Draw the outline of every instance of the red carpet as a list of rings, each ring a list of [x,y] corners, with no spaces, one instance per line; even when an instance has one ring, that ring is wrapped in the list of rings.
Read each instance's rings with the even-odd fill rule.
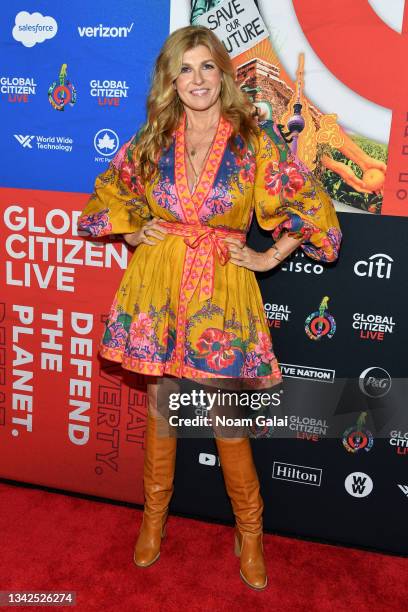
[[[0,525],[2,545],[0,559],[1,590],[74,590],[77,594],[76,612],[105,611],[205,611],[270,610],[274,612],[395,611],[407,610],[408,594],[408,559],[268,535],[265,539],[265,551],[269,574],[269,587],[263,592],[252,591],[239,579],[238,560],[233,553],[232,528],[170,516],[167,537],[163,545],[161,559],[151,568],[139,569],[132,562],[133,546],[142,515],[141,511],[124,506],[88,500],[0,482]],[[12,609],[47,610],[37,606]]]

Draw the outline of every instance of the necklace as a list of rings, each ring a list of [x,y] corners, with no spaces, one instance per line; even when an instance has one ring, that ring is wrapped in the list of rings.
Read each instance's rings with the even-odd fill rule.
[[[195,179],[191,191],[191,195],[193,195],[195,191],[198,184],[201,172],[205,166],[208,156],[213,144],[218,130],[216,130],[212,139],[208,147],[201,167],[201,171],[197,172],[191,159],[190,154],[194,157],[197,152],[194,147],[189,152],[187,144],[187,138],[185,144],[185,151],[186,149],[188,159],[195,176]]]

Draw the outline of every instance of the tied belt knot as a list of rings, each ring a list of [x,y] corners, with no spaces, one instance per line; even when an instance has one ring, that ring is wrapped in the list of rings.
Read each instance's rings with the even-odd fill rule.
[[[185,268],[182,281],[182,288],[186,294],[189,302],[195,291],[200,284],[198,301],[203,301],[212,297],[214,286],[215,256],[216,255],[221,265],[225,265],[230,257],[229,249],[222,240],[229,236],[237,237],[244,245],[246,238],[246,233],[241,231],[195,224],[186,224],[178,222],[169,222],[160,220],[160,224],[167,229],[168,233],[177,235],[184,236],[184,242],[188,247],[184,264]]]

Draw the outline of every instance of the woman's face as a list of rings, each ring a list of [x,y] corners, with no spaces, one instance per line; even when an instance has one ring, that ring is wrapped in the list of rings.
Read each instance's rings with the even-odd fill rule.
[[[201,111],[206,110],[215,105],[218,101],[221,89],[222,73],[213,60],[210,50],[205,45],[200,45],[185,52],[183,56],[181,71],[174,83],[179,96],[184,105],[193,110]]]

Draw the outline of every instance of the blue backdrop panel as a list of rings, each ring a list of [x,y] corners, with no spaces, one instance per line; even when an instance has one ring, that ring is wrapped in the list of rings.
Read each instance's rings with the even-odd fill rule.
[[[147,3],[134,0],[100,1],[96,4],[74,0],[68,3],[42,2],[28,0],[23,3],[17,2],[5,3],[2,9],[3,37],[5,41],[1,55],[1,98],[3,157],[0,172],[0,185],[8,187],[86,192],[91,192],[95,176],[105,168],[118,146],[133,134],[145,117],[145,101],[154,60],[169,30],[169,2],[165,0],[151,0]],[[19,16],[17,37],[27,42],[28,28],[49,23],[57,30],[55,35],[30,47],[15,39],[12,34],[17,15],[25,10],[31,17]],[[48,92],[54,82],[53,94],[57,99],[71,96],[71,101],[64,105],[62,110],[56,110],[50,102]],[[31,39],[41,37],[31,29]],[[51,17],[55,22],[43,20],[47,16]],[[33,13],[41,13],[39,18],[32,17]]]

